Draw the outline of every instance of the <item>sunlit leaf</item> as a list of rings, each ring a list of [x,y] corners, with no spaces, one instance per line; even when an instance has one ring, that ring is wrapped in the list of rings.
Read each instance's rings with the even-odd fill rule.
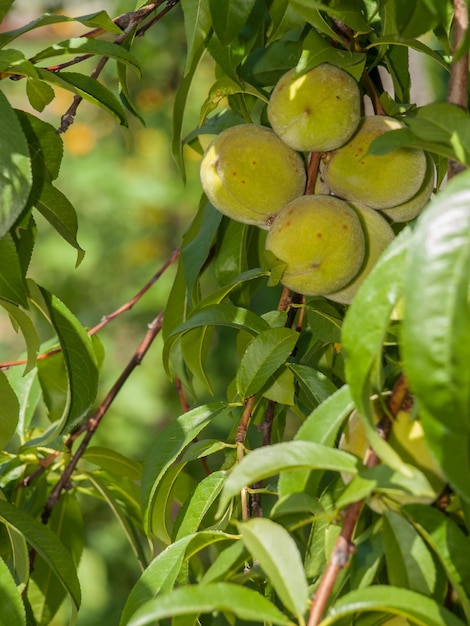
[[[259,563],[280,599],[290,612],[300,618],[305,614],[308,596],[308,588],[301,557],[295,541],[287,531],[281,526],[268,519],[260,518],[254,518],[246,522],[239,524],[239,529],[242,536],[242,540],[254,559]]]

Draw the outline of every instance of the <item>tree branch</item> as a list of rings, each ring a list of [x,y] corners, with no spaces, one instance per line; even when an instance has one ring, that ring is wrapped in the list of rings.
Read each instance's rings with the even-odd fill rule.
[[[343,516],[343,525],[341,533],[337,540],[324,573],[321,579],[313,600],[307,626],[317,626],[321,620],[339,573],[349,564],[350,555],[355,551],[353,540],[353,535],[363,507],[366,500],[362,500],[349,505],[345,510]],[[388,410],[393,418],[397,415],[402,405],[406,401],[409,391],[405,378],[402,374],[395,384],[388,402]],[[384,412],[377,427],[378,433],[383,439],[387,439],[392,425],[391,419]],[[373,450],[369,448],[364,462],[367,467],[373,467],[379,464],[380,460]]]
[[[452,45],[453,51],[453,59],[451,67],[448,89],[448,102],[467,110],[468,106],[468,73],[469,57],[468,50],[460,54],[460,48],[464,43],[468,29],[469,21],[468,8],[466,0],[454,0],[453,41]],[[448,178],[450,179],[465,169],[464,165],[453,160],[450,160],[448,166]]]
[[[53,489],[46,503],[42,516],[43,523],[47,523],[54,508],[58,502],[63,491],[68,486],[74,470],[87,448],[94,434],[108,410],[126,381],[137,366],[140,365],[145,355],[160,331],[163,323],[163,311],[157,315],[157,317],[149,324],[147,333],[118,379],[106,396],[102,403],[91,417],[83,423],[82,427],[78,429],[69,440],[75,440],[82,432],[86,433],[77,450],[72,457],[57,483]]]
[[[176,249],[155,274],[134,297],[112,313],[105,315],[99,323],[88,331],[89,336],[94,335],[109,323],[122,314],[132,308],[161,276],[175,260],[177,260],[180,254],[180,250]],[[15,366],[24,365],[27,363],[27,359],[21,359],[19,360],[11,361],[0,363],[0,371],[5,370]],[[61,348],[59,347],[39,355],[38,354],[37,361],[43,360],[53,355],[61,352]]]

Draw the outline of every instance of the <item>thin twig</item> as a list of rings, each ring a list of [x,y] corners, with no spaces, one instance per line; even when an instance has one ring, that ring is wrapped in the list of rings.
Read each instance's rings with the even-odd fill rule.
[[[306,189],[306,195],[310,195],[314,193],[315,185],[322,153],[318,152],[311,153],[308,168],[308,173]]]
[[[100,322],[89,330],[88,333],[91,337],[116,318],[133,307],[153,285],[173,262],[179,258],[180,250],[176,249],[155,274],[134,297],[112,313],[105,315]],[[9,369],[11,367],[23,365],[27,364],[27,359],[21,359],[19,360],[11,361],[0,363],[0,371]],[[58,347],[37,356],[37,361],[43,360],[62,351],[61,347]]]
[[[448,102],[467,110],[468,106],[468,73],[469,55],[467,51],[461,54],[460,49],[466,38],[469,24],[468,6],[466,0],[454,0],[453,39],[452,45],[453,51],[453,57],[457,56],[456,60],[452,62],[451,66],[448,90]],[[453,160],[449,160],[448,167],[448,179],[453,177],[465,169],[465,165]]]
[[[355,550],[353,542],[353,537],[365,500],[361,500],[348,506],[343,513],[343,523],[342,530],[335,544],[328,563],[315,594],[312,604],[307,626],[317,626],[321,620],[336,581],[341,571],[349,564],[350,556]],[[409,391],[406,381],[402,374],[395,384],[388,402],[388,411],[393,418],[397,415],[402,405],[406,401]],[[382,438],[387,439],[392,425],[389,417],[384,414],[381,418],[377,430]],[[380,463],[380,459],[373,450],[369,448],[364,463],[368,467],[374,467]]]
[[[73,473],[79,461],[85,452],[94,434],[108,410],[126,381],[137,366],[141,364],[142,360],[158,334],[162,328],[163,320],[163,311],[157,315],[157,317],[149,324],[147,333],[125,368],[92,417],[85,421],[82,428],[77,431],[86,432],[86,433],[77,450],[70,460],[59,480],[53,489],[46,503],[42,516],[43,523],[47,523],[54,508],[58,502],[63,491],[68,486]]]
[[[159,6],[163,3],[163,0],[158,0],[160,2],[152,3],[136,11],[127,13],[120,17],[119,25],[124,31],[114,39],[113,43],[121,46],[131,33],[136,30],[141,23]],[[72,104],[66,112],[61,118],[61,123],[57,131],[58,134],[66,132],[74,120],[79,106],[83,99],[80,95],[75,95]],[[166,7],[153,18],[146,25],[136,32],[136,36],[143,36],[148,29],[157,22],[177,4],[179,0],[168,0]],[[91,76],[92,78],[97,79],[110,57],[102,57]],[[96,36],[96,33],[92,35],[88,32],[88,36]]]

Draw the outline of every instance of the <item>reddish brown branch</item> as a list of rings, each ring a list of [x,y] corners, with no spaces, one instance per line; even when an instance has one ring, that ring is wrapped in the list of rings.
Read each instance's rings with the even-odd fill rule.
[[[327,566],[316,592],[312,604],[307,626],[317,626],[320,622],[337,579],[342,569],[348,566],[351,554],[355,551],[353,537],[365,500],[361,500],[350,505],[344,510],[342,531],[335,544]],[[393,389],[388,402],[388,411],[393,418],[397,415],[402,405],[406,401],[409,391],[405,378],[401,375]],[[379,422],[378,431],[382,438],[387,439],[391,428],[391,420],[385,413]],[[365,461],[366,467],[373,467],[379,464],[380,460],[373,450],[369,448]]]
[[[314,193],[315,185],[322,153],[318,152],[311,153],[308,168],[308,172],[306,190],[306,195],[310,195]]]
[[[101,404],[92,416],[82,424],[82,425],[73,435],[74,441],[82,432],[86,433],[78,447],[51,493],[46,503],[42,516],[43,523],[47,523],[54,508],[58,502],[63,490],[67,488],[73,473],[77,465],[87,448],[96,430],[113,402],[126,381],[137,366],[140,365],[145,355],[163,326],[163,311],[149,324],[147,333],[123,371]]]
[[[133,298],[113,312],[103,317],[99,324],[90,329],[87,333],[91,336],[95,334],[105,326],[119,316],[133,307],[153,285],[173,262],[179,258],[180,250],[176,249],[172,254],[156,273]],[[24,365],[28,362],[25,358],[18,360],[0,363],[0,371],[5,370],[15,366]],[[37,361],[43,360],[53,355],[61,352],[61,348],[59,347],[37,356]]]
[[[466,0],[454,0],[453,39],[452,45],[454,60],[451,65],[450,75],[448,89],[448,102],[455,104],[465,110],[468,108],[468,75],[469,55],[467,51],[460,55],[460,49],[465,41],[469,23],[468,7]],[[448,166],[448,177],[449,179],[456,175],[465,169],[464,165],[453,160],[450,160]]]

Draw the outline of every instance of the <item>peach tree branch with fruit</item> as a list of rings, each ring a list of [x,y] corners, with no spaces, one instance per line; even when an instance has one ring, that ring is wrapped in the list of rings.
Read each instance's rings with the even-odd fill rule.
[[[87,546],[87,498],[98,499],[118,522],[140,571],[129,574],[128,592],[119,599],[119,626],[164,623],[212,624],[265,623],[289,626],[380,625],[458,626],[470,622],[470,357],[470,143],[468,101],[468,9],[463,0],[382,0],[310,2],[306,0],[184,0],[132,5],[115,18],[104,10],[84,16],[45,14],[19,28],[8,28],[11,3],[0,9],[5,28],[0,33],[0,304],[4,320],[23,336],[26,356],[11,354],[0,363],[2,415],[0,422],[0,622],[17,625],[72,623],[88,617],[82,606],[82,553]],[[54,285],[37,282],[33,249],[43,243],[36,235],[44,220],[83,258],[77,234],[81,215],[59,188],[64,135],[87,100],[133,131],[145,116],[133,99],[128,72],[141,73],[137,40],[172,17],[184,31],[186,62],[179,68],[172,115],[173,157],[183,180],[199,185],[200,201],[178,247],[136,294],[89,329],[54,292]],[[113,429],[113,403],[150,350],[158,351],[161,368],[175,387],[182,411],[158,426],[139,458],[122,449],[96,444],[96,433]],[[100,400],[104,350],[98,335],[111,320],[115,325],[151,291],[161,290],[161,278],[171,266],[175,270],[165,307],[154,312],[129,362]],[[22,36],[69,21],[81,25],[83,33],[26,56]],[[185,132],[192,90],[209,67],[213,75],[196,127]],[[415,103],[410,94],[435,71],[448,83],[447,97]],[[74,96],[71,106],[54,127],[43,115],[61,87]],[[190,181],[189,158],[200,160],[200,178]],[[22,88],[31,106],[23,110],[12,103]],[[97,58],[89,76],[82,62]],[[224,387],[215,386],[214,365]]]

